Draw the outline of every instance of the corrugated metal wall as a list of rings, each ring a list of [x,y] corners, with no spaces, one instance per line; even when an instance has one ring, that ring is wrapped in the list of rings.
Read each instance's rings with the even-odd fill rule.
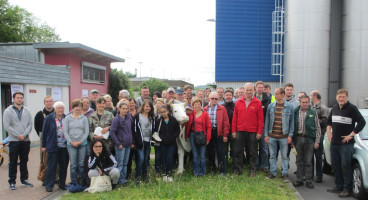
[[[217,0],[216,9],[216,73],[215,78],[217,82],[244,81],[256,81],[260,80],[267,81],[278,81],[279,77],[271,75],[271,62],[272,18],[272,12],[274,9],[274,0]]]

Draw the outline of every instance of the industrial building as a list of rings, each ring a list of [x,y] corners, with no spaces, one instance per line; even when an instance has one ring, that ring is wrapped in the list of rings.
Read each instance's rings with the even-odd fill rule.
[[[313,89],[321,90],[322,102],[330,106],[336,103],[335,97],[337,89],[344,88],[349,89],[349,101],[361,108],[368,107],[368,56],[368,1],[362,0],[223,0],[217,0],[216,17],[216,74],[215,79],[218,86],[235,88],[241,86],[246,82],[254,82],[260,80],[271,84],[272,89],[289,82],[294,84],[295,92],[305,91],[308,95]]]

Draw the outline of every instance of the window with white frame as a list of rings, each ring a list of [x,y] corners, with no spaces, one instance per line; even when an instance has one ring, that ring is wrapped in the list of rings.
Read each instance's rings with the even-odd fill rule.
[[[98,83],[102,84],[105,83],[106,66],[103,66],[91,63],[86,62],[82,62],[81,65],[81,78],[82,82],[93,83]]]

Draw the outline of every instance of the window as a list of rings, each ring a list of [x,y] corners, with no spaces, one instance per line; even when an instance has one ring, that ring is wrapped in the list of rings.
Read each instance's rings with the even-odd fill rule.
[[[101,83],[101,84],[105,83],[105,77],[106,67],[104,66],[94,64],[86,62],[83,62],[81,63],[82,67],[81,74],[82,78],[82,82],[93,83]]]

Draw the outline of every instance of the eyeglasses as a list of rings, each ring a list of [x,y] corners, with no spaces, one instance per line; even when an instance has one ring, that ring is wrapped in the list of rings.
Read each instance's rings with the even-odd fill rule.
[[[102,148],[102,146],[92,146],[95,148]]]
[[[162,114],[168,112],[166,111],[161,111],[160,113]]]
[[[211,98],[211,100],[218,100],[218,98]]]

